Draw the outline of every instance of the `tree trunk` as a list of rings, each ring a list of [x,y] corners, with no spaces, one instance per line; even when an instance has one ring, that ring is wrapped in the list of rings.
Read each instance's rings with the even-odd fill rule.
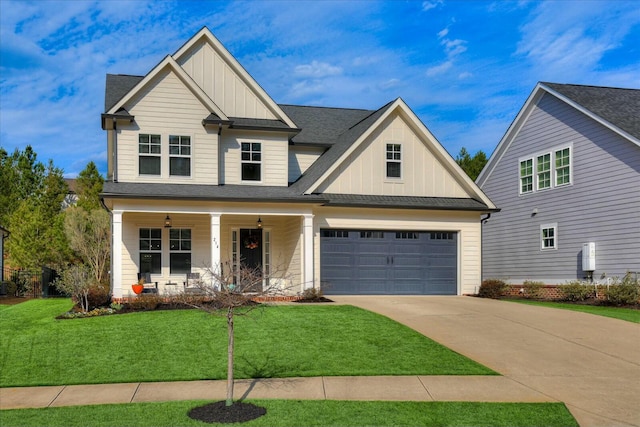
[[[233,308],[229,307],[227,312],[228,334],[228,358],[227,381],[227,393],[226,406],[231,406],[233,403],[234,379],[233,368],[234,370],[234,327]]]

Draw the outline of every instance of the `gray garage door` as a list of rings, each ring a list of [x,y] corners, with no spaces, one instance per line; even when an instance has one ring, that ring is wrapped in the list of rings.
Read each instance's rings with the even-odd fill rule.
[[[457,291],[457,232],[425,232],[350,230],[322,229],[321,234],[321,276],[322,286],[325,294],[358,294],[455,295]]]

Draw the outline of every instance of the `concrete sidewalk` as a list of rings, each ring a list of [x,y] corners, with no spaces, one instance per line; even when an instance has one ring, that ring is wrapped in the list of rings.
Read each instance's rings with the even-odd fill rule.
[[[235,382],[234,397],[246,399],[358,400],[429,401],[538,402],[548,402],[556,400],[508,378],[499,376],[375,376],[371,377],[322,377],[240,380]],[[66,406],[202,399],[211,400],[222,400],[226,398],[226,380],[198,381],[86,385],[4,388],[0,389],[0,409],[37,408]]]

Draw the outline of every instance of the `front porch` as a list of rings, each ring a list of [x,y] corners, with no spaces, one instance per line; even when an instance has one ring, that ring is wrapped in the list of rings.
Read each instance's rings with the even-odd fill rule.
[[[283,209],[265,209],[260,211],[206,212],[187,212],[163,208],[155,210],[112,210],[113,222],[112,290],[114,300],[135,297],[132,285],[138,283],[139,274],[150,273],[151,285],[157,284],[157,294],[168,296],[183,292],[187,281],[187,274],[197,273],[203,281],[212,281],[212,272],[220,272],[227,268],[236,270],[241,264],[261,268],[266,275],[277,281],[284,294],[295,295],[314,285],[313,232],[313,216],[310,212],[300,211],[292,213]]]

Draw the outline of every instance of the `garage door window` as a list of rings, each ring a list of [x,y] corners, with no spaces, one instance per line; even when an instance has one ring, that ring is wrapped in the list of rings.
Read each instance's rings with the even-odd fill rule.
[[[346,230],[323,230],[322,233],[322,237],[339,238],[348,238],[349,236],[348,231]]]
[[[383,239],[384,237],[384,232],[380,231],[364,231],[360,232],[360,238],[365,239]]]
[[[416,232],[397,232],[396,235],[396,239],[419,239],[419,234]]]
[[[448,232],[432,232],[430,236],[431,240],[453,240],[454,236],[454,233]]]

